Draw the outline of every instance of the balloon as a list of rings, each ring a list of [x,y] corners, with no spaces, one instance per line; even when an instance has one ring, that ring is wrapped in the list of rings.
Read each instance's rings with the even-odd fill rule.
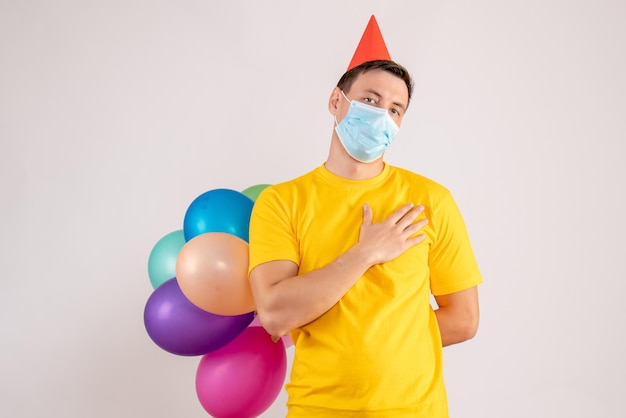
[[[242,193],[254,201],[257,199],[259,195],[266,187],[270,186],[270,184],[260,184],[252,186],[251,186],[243,190]]]
[[[286,375],[286,350],[281,340],[274,344],[269,336],[262,327],[249,327],[230,343],[219,349],[202,357],[196,372],[196,392],[201,405],[214,418],[253,418],[261,414],[274,402],[283,386]]]
[[[248,242],[249,238],[249,220],[254,202],[248,197],[240,192],[228,189],[215,189],[202,194],[195,199],[188,208],[185,215],[183,228],[185,239],[189,241],[200,234],[211,232],[222,232],[234,235]]]
[[[282,340],[286,348],[288,348],[292,346],[293,345],[293,341],[291,339],[289,334],[285,334],[285,335],[281,337]],[[251,323],[250,323],[249,327],[257,326],[260,327],[262,326],[259,319],[258,320],[258,315],[256,315]]]
[[[201,309],[192,304],[182,293],[176,279],[174,278],[165,282],[154,291],[148,300],[144,312],[144,321],[145,327],[151,339],[161,348],[171,353],[186,356],[193,356],[202,355],[220,348],[230,342],[240,334],[253,320],[254,314],[250,313],[236,316],[221,316],[212,314]]]
[[[175,277],[175,271],[178,254],[186,241],[184,237],[183,230],[177,230],[166,235],[157,242],[150,253],[148,261],[148,272],[150,281],[154,289],[155,289],[164,282]]]
[[[220,315],[237,315],[254,311],[255,306],[248,278],[248,243],[233,235],[219,232],[202,234],[188,241],[181,250],[178,257],[176,267],[176,276],[182,292],[192,303],[205,311]]]

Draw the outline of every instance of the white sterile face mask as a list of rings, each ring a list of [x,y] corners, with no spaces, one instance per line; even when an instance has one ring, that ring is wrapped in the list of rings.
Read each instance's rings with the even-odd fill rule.
[[[335,115],[335,121],[336,125],[335,129],[342,144],[350,156],[358,161],[366,163],[374,161],[381,156],[391,143],[399,128],[389,114],[387,110],[348,99],[348,98],[342,90],[343,95],[350,103],[350,107],[346,115],[342,121],[338,123]]]

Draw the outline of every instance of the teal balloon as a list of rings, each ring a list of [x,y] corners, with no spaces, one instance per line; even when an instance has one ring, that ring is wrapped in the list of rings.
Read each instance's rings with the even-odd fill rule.
[[[271,184],[258,184],[249,187],[243,190],[242,193],[247,196],[255,202],[261,192]]]
[[[148,263],[148,272],[150,281],[154,289],[158,288],[164,282],[176,276],[176,262],[180,251],[186,242],[184,236],[183,230],[176,230],[162,237],[154,246],[149,256]]]

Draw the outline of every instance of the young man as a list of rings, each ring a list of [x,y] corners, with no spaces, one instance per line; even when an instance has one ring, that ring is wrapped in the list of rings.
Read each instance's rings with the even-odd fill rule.
[[[442,347],[472,338],[477,331],[479,314],[477,288],[482,279],[471,249],[464,222],[448,190],[433,181],[409,171],[388,165],[383,160],[384,152],[400,126],[410,101],[413,85],[409,74],[405,68],[389,59],[364,62],[345,73],[331,93],[328,108],[335,121],[327,162],[311,172],[293,180],[266,188],[257,199],[252,213],[250,231],[250,280],[260,322],[271,335],[277,338],[289,332],[296,348],[290,382],[286,386],[288,394],[288,417],[448,417],[442,366]],[[439,308],[434,311],[430,304],[431,292]]]

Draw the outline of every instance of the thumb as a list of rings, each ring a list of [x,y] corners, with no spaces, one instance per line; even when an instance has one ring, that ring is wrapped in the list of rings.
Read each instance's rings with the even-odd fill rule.
[[[367,225],[371,225],[373,217],[373,215],[371,207],[366,203],[363,206],[363,226]]]

